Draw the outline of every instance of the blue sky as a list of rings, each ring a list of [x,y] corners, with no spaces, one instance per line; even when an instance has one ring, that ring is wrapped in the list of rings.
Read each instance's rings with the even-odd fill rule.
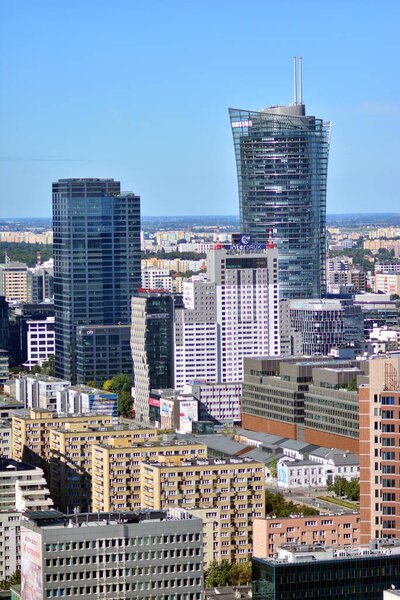
[[[318,0],[254,0],[247,2],[232,0],[4,0],[0,5],[0,217],[51,215],[51,182],[62,177],[113,177],[121,180],[123,189],[141,194],[144,215],[209,214],[236,214],[238,210],[236,175],[227,108],[261,109],[272,104],[292,102],[292,56],[303,55],[304,98],[308,113],[333,121],[328,187],[328,212],[400,211],[398,177],[400,108],[399,45],[400,1]]]

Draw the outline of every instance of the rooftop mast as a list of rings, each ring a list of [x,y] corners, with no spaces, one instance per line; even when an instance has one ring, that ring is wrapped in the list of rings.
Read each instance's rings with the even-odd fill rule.
[[[302,57],[299,57],[299,81],[300,89],[299,87],[300,93],[300,104],[303,104],[303,94],[302,75]]]

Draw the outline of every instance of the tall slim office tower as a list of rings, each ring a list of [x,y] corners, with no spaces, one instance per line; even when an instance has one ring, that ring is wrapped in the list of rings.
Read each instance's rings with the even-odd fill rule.
[[[297,90],[297,68],[295,59],[294,102],[288,106],[274,106],[257,112],[230,108],[229,112],[233,136],[238,182],[240,219],[242,232],[251,235],[256,242],[264,242],[266,229],[272,228],[279,251],[280,289],[281,298],[319,298],[325,289],[326,228],[326,186],[331,124],[313,116],[307,116],[302,94],[302,77],[300,60],[300,94],[298,103]]]
[[[182,307],[182,296],[175,296],[168,292],[152,290],[140,289],[132,299],[132,315],[131,344],[135,381],[134,402],[136,418],[144,423],[150,423],[149,394],[152,389],[174,388],[174,317],[175,309]]]
[[[120,183],[111,179],[62,179],[53,184],[54,280],[56,376],[76,382],[76,330],[78,326],[125,324],[130,324],[130,298],[140,285],[141,278],[140,257],[140,198],[132,193],[120,194]]]

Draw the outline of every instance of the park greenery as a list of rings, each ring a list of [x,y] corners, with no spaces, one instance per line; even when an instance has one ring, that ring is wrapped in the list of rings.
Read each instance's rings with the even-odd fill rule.
[[[221,561],[213,561],[205,572],[205,588],[246,585],[251,584],[252,578],[251,562],[240,564],[232,564],[227,560],[223,560]]]
[[[334,492],[336,496],[340,497],[345,497],[353,501],[359,501],[360,496],[360,492],[359,479],[355,478],[348,480],[343,477],[336,477],[333,484],[328,485],[328,491]]]
[[[53,245],[37,244],[29,244],[25,242],[13,243],[15,242],[0,242],[0,263],[5,263],[5,254],[9,257],[10,261],[17,262],[21,262],[26,264],[30,267],[34,267],[37,262],[37,255],[40,251],[42,262],[46,261],[53,256]]]
[[[273,492],[270,490],[266,490],[265,498],[266,500],[266,515],[272,517],[283,518],[288,517],[294,514],[302,514],[305,516],[319,515],[319,511],[309,506],[302,504],[296,504],[295,502],[286,500],[282,494],[278,492]]]

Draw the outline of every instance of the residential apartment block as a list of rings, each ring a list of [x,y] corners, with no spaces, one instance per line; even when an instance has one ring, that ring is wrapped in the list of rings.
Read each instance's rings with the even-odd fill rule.
[[[50,432],[52,428],[58,429],[68,422],[94,427],[95,426],[113,426],[113,417],[101,415],[87,415],[83,416],[61,415],[45,409],[25,409],[14,413],[12,416],[12,428],[13,432],[12,447],[12,455],[14,459],[21,460],[25,460],[33,465],[43,467],[46,475],[48,475],[49,463],[51,457],[50,446]]]
[[[161,462],[146,461],[141,463],[141,503],[143,508],[166,509],[173,506],[178,506],[187,510],[196,509],[214,508],[219,510],[218,518],[221,522],[221,529],[214,531],[215,539],[208,539],[209,544],[221,544],[221,558],[234,562],[248,562],[252,551],[252,524],[254,517],[265,517],[265,471],[263,463],[244,458],[193,460],[174,466]],[[212,549],[208,547],[208,556],[212,555]]]
[[[49,485],[56,508],[66,512],[77,510],[81,513],[91,509],[92,473],[92,444],[107,442],[110,438],[119,439],[125,439],[131,444],[135,441],[144,441],[156,439],[158,431],[154,429],[142,429],[134,424],[114,424],[110,426],[92,426],[87,423],[76,423],[72,420],[56,428],[50,428],[49,443]]]
[[[20,525],[22,513],[27,510],[48,510],[52,504],[42,470],[23,462],[10,459],[0,458],[0,580],[4,580],[20,568],[21,549],[20,538]]]
[[[91,447],[92,454],[91,463],[92,487],[92,508],[93,512],[120,511],[130,511],[139,509],[141,505],[140,482],[140,466],[143,461],[150,460],[161,460],[167,464],[177,465],[189,459],[207,459],[207,446],[204,444],[180,441],[163,442],[159,441],[149,441],[142,443],[134,443],[128,438],[110,438],[106,443],[94,442]]]

